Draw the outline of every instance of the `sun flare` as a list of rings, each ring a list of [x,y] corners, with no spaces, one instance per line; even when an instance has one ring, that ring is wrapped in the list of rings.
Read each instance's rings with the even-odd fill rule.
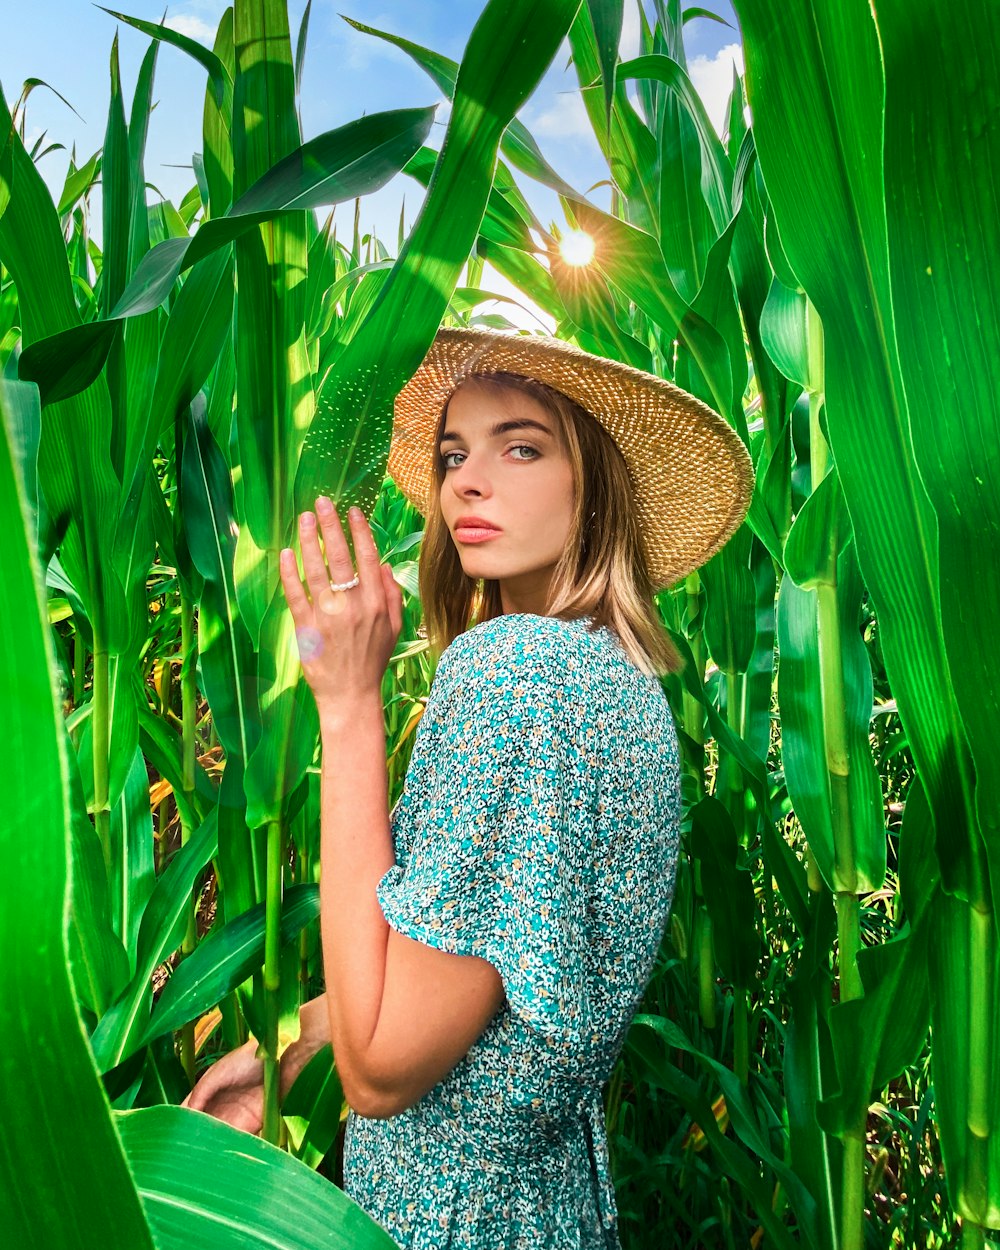
[[[573,230],[568,233],[560,240],[559,249],[563,259],[567,264],[575,266],[583,266],[589,264],[593,259],[595,251],[595,245],[592,236],[583,231]]]

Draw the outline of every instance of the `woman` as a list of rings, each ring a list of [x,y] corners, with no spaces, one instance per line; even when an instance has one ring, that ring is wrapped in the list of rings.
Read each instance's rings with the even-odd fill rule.
[[[310,513],[299,520],[308,597],[293,560],[283,564],[282,580],[323,727],[322,929],[327,993],[302,1008],[302,1036],[282,1057],[282,1085],[329,1039],[350,1107],[344,1154],[344,1189],[406,1248],[605,1248],[619,1245],[601,1096],[652,971],[672,899],[680,820],[678,737],[659,677],[682,666],[651,599],[720,549],[746,514],[753,483],[752,463],[739,437],[711,410],[670,383],[549,339],[476,330],[443,330],[397,402],[388,473],[427,519],[420,564],[420,594],[430,647],[440,656],[398,805],[388,814],[380,684],[401,627],[401,597],[362,517],[351,517],[357,574],[336,512],[317,501],[325,558]],[[260,1068],[253,1041],[212,1067],[186,1102],[256,1132],[260,1126]]]

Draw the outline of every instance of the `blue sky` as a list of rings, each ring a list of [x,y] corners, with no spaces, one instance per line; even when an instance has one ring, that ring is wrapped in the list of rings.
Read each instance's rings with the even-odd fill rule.
[[[339,14],[399,35],[458,60],[486,0],[313,0],[302,89],[302,125],[307,138],[377,110],[441,103],[429,142],[439,147],[448,109],[431,81],[399,49],[353,30]],[[28,143],[43,132],[67,148],[44,157],[39,167],[55,194],[61,188],[73,144],[80,163],[102,145],[109,95],[109,56],[116,29],[127,105],[149,39],[85,0],[21,0],[0,44],[0,82],[10,107],[28,77],[45,79],[71,102],[79,118],[49,90],[36,88],[27,104]],[[184,53],[165,45],[159,55],[146,159],[147,180],[176,204],[192,185],[191,154],[199,149],[205,71]],[[572,185],[585,191],[608,174],[585,114],[565,45],[520,115],[552,165]],[[689,73],[720,133],[734,65],[743,73],[738,24],[729,2],[705,3],[730,25],[699,18],[687,22],[684,38]],[[155,22],[167,11],[167,23],[209,45],[226,0],[109,0],[109,7]],[[419,210],[423,191],[413,180],[401,175],[362,203],[362,229],[373,229],[394,254],[403,197],[407,230]],[[564,221],[556,195],[519,176],[520,186],[545,224]],[[637,52],[638,0],[626,0],[622,56]],[[294,39],[306,0],[288,0]],[[601,187],[591,195],[596,204],[607,207],[608,193]],[[340,208],[345,232],[352,221],[353,205]],[[520,323],[537,325],[506,308],[504,313]],[[490,289],[505,289],[499,277],[491,275]]]

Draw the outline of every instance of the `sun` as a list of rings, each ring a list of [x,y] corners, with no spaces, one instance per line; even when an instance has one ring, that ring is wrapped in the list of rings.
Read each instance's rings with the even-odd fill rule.
[[[559,248],[563,260],[568,264],[574,266],[586,266],[593,260],[595,252],[595,246],[593,237],[582,230],[572,230],[560,239]]]

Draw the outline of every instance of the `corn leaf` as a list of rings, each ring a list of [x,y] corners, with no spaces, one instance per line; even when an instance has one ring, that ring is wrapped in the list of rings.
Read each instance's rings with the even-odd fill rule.
[[[18,476],[6,419],[8,397],[20,384],[0,381],[0,519],[5,537],[4,577],[0,581],[0,633],[5,654],[18,656],[18,664],[4,664],[0,684],[8,748],[20,759],[32,759],[31,769],[12,769],[8,778],[10,809],[0,832],[0,870],[8,896],[0,915],[0,997],[5,1004],[5,1042],[0,1059],[0,1078],[11,1123],[32,1126],[14,1142],[8,1135],[0,1155],[0,1225],[11,1244],[91,1247],[120,1243],[153,1250],[145,1217],[82,1029],[67,963],[64,923],[67,904],[70,813],[64,793],[68,762],[52,674],[54,662],[45,607],[42,573],[29,538],[23,485]],[[52,1177],[58,1177],[60,1202],[52,1202]]]
[[[881,166],[883,89],[877,38],[870,8],[861,0],[835,4],[814,0],[786,9],[777,24],[768,0],[736,0],[747,61],[747,80],[757,152],[789,264],[822,319],[825,347],[825,397],[829,438],[854,531],[861,574],[877,609],[887,671],[918,767],[930,792],[939,836],[948,842],[941,864],[949,888],[967,890],[975,877],[969,751],[955,730],[961,722],[941,632],[937,524],[914,459],[895,348],[883,331],[892,319]],[[786,67],[794,61],[798,71],[790,77]]]
[[[263,902],[224,926],[213,928],[211,935],[181,962],[161,992],[156,1008],[140,1043],[144,1045],[159,1036],[190,1021],[217,1002],[263,965],[264,958],[265,906]],[[317,885],[310,882],[290,886],[285,892],[282,903],[280,938],[282,946],[297,936],[302,928],[319,917],[319,894]]]
[[[76,590],[97,639],[113,653],[126,645],[129,627],[122,585],[110,554],[113,549],[120,488],[110,460],[111,422],[107,387],[102,379],[67,402],[54,406],[42,428],[38,452],[38,481],[56,529],[63,531],[59,549],[63,571]],[[0,260],[10,272],[18,292],[24,346],[81,324],[73,294],[60,222],[50,194],[12,126],[10,114],[0,92],[0,133],[9,134],[12,147],[13,195],[0,221]]]
[[[191,894],[200,874],[218,850],[218,810],[213,810],[190,839],[172,858],[158,879],[141,917],[135,973],[113,1006],[101,1018],[90,1040],[98,1067],[105,1072],[119,1064],[137,1048],[139,1036],[149,1019],[141,1014],[149,996],[151,979],[156,968],[180,945],[186,926]]]
[[[166,1106],[117,1113],[117,1123],[159,1250],[189,1250],[192,1245],[211,1245],[214,1250],[317,1250],[395,1250],[397,1242],[343,1191],[283,1151],[203,1113]]]
[[[261,223],[287,212],[338,202],[374,191],[397,172],[424,140],[431,124],[432,109],[413,109],[374,114],[310,140],[270,169],[226,215],[205,222],[193,236],[165,240],[144,257],[136,272],[105,320],[76,332],[68,331],[27,348],[19,360],[20,377],[38,383],[46,404],[76,394],[98,376],[119,333],[116,322],[156,310],[170,294],[179,275],[205,257],[236,240]]]

